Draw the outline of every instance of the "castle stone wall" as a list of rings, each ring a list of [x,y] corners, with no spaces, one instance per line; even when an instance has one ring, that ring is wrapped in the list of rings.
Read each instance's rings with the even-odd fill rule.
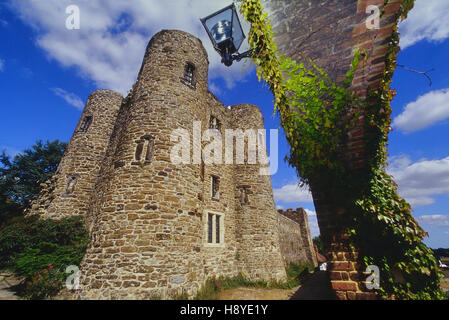
[[[82,115],[55,175],[44,186],[41,195],[33,204],[29,214],[39,214],[46,218],[60,218],[86,214],[92,191],[99,173],[101,164],[105,154],[107,145],[115,123],[119,108],[123,99],[121,94],[106,90],[100,90],[92,93],[89,97]]]
[[[251,124],[251,128],[263,128],[263,120],[257,107],[244,105],[227,108],[207,90],[208,59],[201,42],[191,35],[181,31],[162,31],[153,37],[148,46],[138,79],[130,95],[122,102],[93,193],[86,220],[93,237],[81,266],[81,289],[77,297],[83,299],[147,299],[155,296],[168,298],[184,292],[192,297],[208,278],[216,276],[233,276],[241,272],[254,279],[285,279],[285,272],[280,251],[278,220],[272,195],[270,177],[258,177],[258,165],[244,165],[240,169],[228,164],[201,164],[201,158],[191,146],[205,150],[214,137],[209,140],[196,136],[195,125],[200,123],[200,136],[209,128],[211,115],[219,120],[221,134],[225,137],[224,130]],[[180,136],[170,137],[175,129],[182,129],[190,138],[187,143],[192,162],[173,164],[171,157],[172,149],[180,143]],[[220,216],[221,224],[219,233],[222,237],[220,243],[209,243],[207,230],[208,214]],[[244,210],[239,209],[240,199],[236,194],[241,184],[252,186],[251,206]],[[213,200],[211,190],[213,176],[219,178],[219,197]],[[193,83],[186,83],[185,73],[187,64],[194,66]],[[225,144],[220,149],[225,155]]]
[[[304,250],[303,249],[303,245],[301,233],[298,223],[282,215],[279,215],[280,242],[280,246],[285,265],[287,266],[291,263],[300,264],[308,261]]]
[[[309,262],[316,267],[318,266],[317,258],[312,239],[308,222],[307,212],[303,208],[299,207],[295,210],[291,209],[283,210],[278,210],[279,215],[288,219],[295,222],[297,226],[295,229],[299,230],[299,234],[301,246],[298,250],[304,256],[304,260]],[[288,237],[286,232],[281,232],[281,237]],[[283,255],[286,255],[283,250]]]

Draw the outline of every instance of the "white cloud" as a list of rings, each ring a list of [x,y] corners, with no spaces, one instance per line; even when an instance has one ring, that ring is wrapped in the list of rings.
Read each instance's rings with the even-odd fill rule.
[[[84,103],[81,98],[77,96],[78,95],[66,91],[60,88],[52,88],[51,91],[57,96],[61,98],[67,102],[70,105],[80,110],[84,110]]]
[[[0,59],[0,71],[1,73],[4,69],[4,60]]]
[[[223,91],[217,84],[213,82],[209,82],[209,86],[208,84],[209,89],[214,95],[218,95],[222,93]]]
[[[424,39],[429,41],[436,42],[441,41],[449,37],[449,1],[445,0],[416,0],[414,10],[413,8],[404,22],[402,22],[399,29],[401,34],[400,45],[404,49]]]
[[[304,209],[309,217],[314,216],[316,216],[316,212],[308,209]]]
[[[442,215],[436,214],[434,215],[424,215],[417,218],[420,224],[425,225],[427,225],[439,227],[445,227],[449,226],[449,215]]]
[[[424,160],[413,163],[407,156],[401,156],[391,158],[391,163],[387,170],[394,178],[399,187],[399,194],[414,206],[420,206],[432,204],[435,202],[434,196],[439,195],[449,195],[449,157],[439,160]]]
[[[229,4],[230,0],[217,0],[213,1],[195,0],[188,1],[180,0],[159,1],[155,0],[116,0],[112,1],[106,0],[87,1],[59,0],[36,1],[30,0],[10,0],[22,20],[36,29],[38,34],[37,43],[48,55],[66,67],[74,67],[86,78],[94,81],[99,88],[110,89],[126,94],[136,79],[147,43],[154,34],[163,29],[177,29],[186,31],[200,38],[209,54],[210,66],[210,79],[222,77],[228,87],[232,87],[235,81],[243,80],[245,76],[241,71],[241,63],[228,68],[221,64],[221,58],[213,49],[209,39],[198,18],[205,16]],[[79,30],[66,30],[65,21],[68,16],[65,12],[66,7],[72,4],[79,5],[81,25]],[[241,50],[248,48],[246,41]],[[245,24],[246,32],[249,27]]]
[[[312,239],[315,237],[320,235],[316,212],[308,209],[305,209],[306,213],[307,211],[309,228],[310,230]]]
[[[407,105],[402,113],[395,118],[393,122],[393,127],[397,128],[406,133],[417,131],[425,128],[449,118],[449,88],[447,89],[432,91],[420,97],[415,101]]]
[[[305,188],[301,188],[296,184],[290,184],[282,187],[273,189],[273,193],[275,202],[289,203],[306,202],[313,202],[313,198],[309,190]]]
[[[284,207],[280,205],[276,205],[276,210],[284,210]]]

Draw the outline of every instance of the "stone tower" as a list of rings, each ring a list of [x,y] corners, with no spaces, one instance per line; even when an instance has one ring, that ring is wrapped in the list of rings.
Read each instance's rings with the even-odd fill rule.
[[[259,176],[259,164],[205,164],[205,151],[215,136],[225,136],[225,129],[263,129],[263,117],[257,107],[248,105],[225,107],[207,88],[208,56],[199,39],[185,32],[164,30],[155,35],[148,45],[140,72],[131,94],[123,101],[110,137],[86,217],[92,238],[81,266],[81,290],[77,297],[85,299],[144,299],[156,296],[165,298],[184,292],[193,296],[206,279],[215,276],[233,276],[241,272],[254,279],[280,280],[285,278],[285,271],[280,250],[278,218],[274,205],[270,176]],[[183,132],[189,139],[185,141],[191,160],[185,163],[172,163],[172,151],[182,137],[173,137],[173,132]],[[208,129],[213,129],[208,137],[200,135]],[[220,150],[225,154],[226,149],[223,143]]]
[[[279,218],[277,214],[263,214],[263,212],[277,212],[273,200],[271,178],[270,176],[264,176],[259,174],[260,166],[249,164],[245,162],[245,164],[236,164],[234,170],[236,193],[238,197],[241,190],[249,194],[249,201],[236,201],[237,222],[240,227],[237,231],[236,237],[239,244],[238,249],[241,257],[240,266],[240,270],[254,278],[268,278],[272,272],[266,265],[271,264],[270,268],[277,269],[282,269],[283,261],[279,258],[280,254],[279,229]],[[250,105],[238,105],[232,107],[232,118],[234,127],[244,131],[250,129],[264,129],[264,120],[261,111],[257,107]],[[257,139],[265,139],[265,137],[257,136]]]
[[[56,173],[45,185],[41,196],[32,205],[30,214],[39,214],[47,218],[60,218],[86,214],[93,188],[97,178],[116,119],[123,98],[121,94],[106,90],[100,90],[92,93],[89,97],[82,115]]]

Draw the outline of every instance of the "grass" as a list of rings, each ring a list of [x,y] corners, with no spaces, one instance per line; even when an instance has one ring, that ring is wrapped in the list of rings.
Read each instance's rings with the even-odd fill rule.
[[[187,293],[183,290],[182,293],[175,295],[170,298],[173,300],[188,300],[189,298]],[[153,300],[161,300],[156,298],[156,299]]]
[[[449,300],[449,291],[445,292],[445,299],[448,300]]]
[[[229,277],[209,278],[201,288],[193,299],[196,300],[217,300],[221,291],[242,287],[250,288],[273,289],[291,289],[300,285],[305,276],[315,268],[309,263],[305,263],[303,264],[291,264],[286,268],[287,280],[285,281],[272,281],[268,282],[263,280],[254,281],[247,278],[241,273],[233,277]]]

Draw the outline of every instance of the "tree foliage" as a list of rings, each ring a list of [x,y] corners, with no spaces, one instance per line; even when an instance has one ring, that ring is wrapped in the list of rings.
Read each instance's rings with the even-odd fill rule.
[[[38,197],[41,189],[41,184],[49,179],[54,174],[65,151],[67,144],[58,140],[52,141],[47,141],[45,144],[41,141],[36,142],[36,144],[12,158],[3,151],[0,157],[0,224],[8,218],[29,207],[30,203]]]

